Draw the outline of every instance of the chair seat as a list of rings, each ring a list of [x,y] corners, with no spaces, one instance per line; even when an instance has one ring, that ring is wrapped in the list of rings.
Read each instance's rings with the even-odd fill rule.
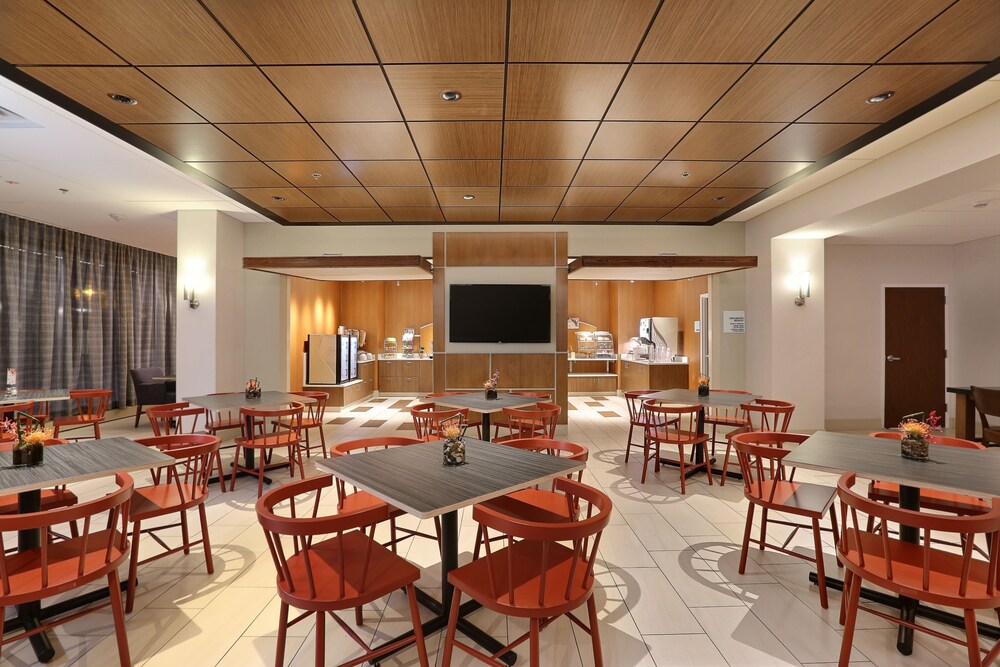
[[[57,426],[62,426],[84,424],[102,423],[104,421],[104,417],[98,417],[87,415],[68,415],[64,416],[57,416],[53,418],[53,424]]]
[[[965,515],[978,514],[988,512],[991,508],[991,504],[975,497],[929,489],[920,489],[920,500],[921,508]],[[899,504],[899,485],[894,483],[881,481],[872,481],[869,486],[868,495],[870,499],[881,502],[893,504]]]
[[[568,521],[571,517],[571,511],[565,494],[543,489],[535,489],[531,488],[518,491],[485,501],[483,505],[513,517],[530,521],[550,523]]]
[[[348,494],[344,497],[342,507],[337,511],[340,513],[346,513],[364,510],[387,505],[386,502],[365,491],[358,491],[353,493]],[[390,507],[390,511],[394,509]]]
[[[753,496],[762,496],[765,501],[773,506],[780,505],[780,511],[819,519],[823,517],[826,511],[832,504],[837,492],[836,488],[828,486],[803,482],[792,482],[781,480],[765,480],[758,491],[758,483],[751,481],[749,493]],[[771,499],[772,488],[774,495]]]
[[[301,421],[301,429],[324,427],[324,422],[318,419],[304,418]],[[286,421],[277,421],[276,425],[280,428],[288,429],[293,427],[291,423]]]
[[[214,434],[216,431],[237,428],[243,428],[244,424],[244,420],[237,418],[225,419],[219,420],[206,424],[205,429]]]
[[[131,521],[139,521],[168,514],[175,513],[194,506],[205,500],[207,493],[203,493],[196,483],[182,483],[179,490],[176,483],[170,482],[165,482],[160,484],[141,487],[136,487],[131,503],[129,515]]]
[[[71,490],[55,488],[57,489],[45,489],[41,491],[41,503],[40,507],[41,511],[48,511],[56,508],[72,506],[77,504],[78,498]],[[18,514],[18,494],[4,495],[0,497],[0,515]]]
[[[710,425],[740,427],[744,427],[748,425],[748,420],[734,416],[716,416],[712,417],[706,416],[705,420],[705,424]]]
[[[961,596],[958,591],[962,573],[962,556],[957,553],[951,553],[938,549],[930,548],[930,590],[924,590],[923,575],[924,551],[921,545],[905,542],[891,537],[887,538],[892,565],[893,581],[885,577],[886,560],[882,535],[848,529],[843,536],[847,544],[847,554],[838,551],[838,557],[851,570],[867,581],[897,593],[929,603],[968,609],[991,609],[997,607],[999,594],[987,590],[989,562],[972,558],[967,589]],[[858,546],[858,535],[864,555],[864,566],[860,565]]]
[[[493,558],[481,558],[450,572],[448,578],[455,587],[481,603],[485,607],[506,615],[528,618],[541,616],[550,617],[565,613],[579,606],[590,594],[593,577],[587,577],[586,568],[578,565],[569,577],[574,562],[572,549],[558,543],[548,543],[547,569],[543,583],[541,567],[545,559],[542,552],[545,543],[525,540],[493,553]],[[513,587],[513,598],[517,605],[512,605],[508,564],[510,555],[515,563]],[[492,563],[496,594],[492,594],[490,563]]]
[[[241,446],[245,447],[261,449],[266,449],[282,447],[286,447],[298,444],[299,439],[295,433],[291,432],[287,433],[269,434],[266,438],[263,435],[256,438],[236,438],[235,443]]]
[[[988,428],[983,428],[983,442],[988,445],[991,443],[996,444],[1000,444],[1000,429]]]
[[[419,579],[420,569],[394,554],[390,550],[372,541],[359,530],[343,533],[343,555],[337,536],[314,544],[308,552],[303,551],[288,558],[289,579],[277,581],[278,594],[285,602],[300,609],[317,611],[352,608],[382,597]],[[310,595],[306,565],[306,553],[309,554],[309,564],[316,587],[315,597]],[[365,552],[371,548],[370,563],[364,573]],[[345,571],[339,570],[341,561],[345,566]]]
[[[662,445],[691,444],[695,444],[708,441],[710,436],[704,434],[700,435],[696,432],[671,429],[662,428],[658,428],[647,432],[650,438],[658,442]]]

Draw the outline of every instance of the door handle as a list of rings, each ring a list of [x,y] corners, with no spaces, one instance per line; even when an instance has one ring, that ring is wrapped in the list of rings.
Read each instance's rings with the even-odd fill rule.
[[[899,361],[902,359],[899,357],[891,354],[886,356],[886,360],[889,362],[894,362]]]

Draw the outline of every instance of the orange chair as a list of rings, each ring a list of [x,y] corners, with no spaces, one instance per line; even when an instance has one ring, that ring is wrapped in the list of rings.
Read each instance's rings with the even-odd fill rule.
[[[417,438],[423,441],[433,441],[442,439],[442,431],[449,423],[467,423],[469,409],[465,408],[436,410],[435,403],[425,403],[414,406],[409,409]]]
[[[720,427],[732,430],[747,426],[747,419],[740,414],[740,408],[707,407],[704,421],[706,428],[711,426],[710,443],[711,454],[714,459],[716,445],[721,443],[725,440],[720,440],[718,431]],[[751,395],[751,392],[740,390],[712,389],[712,393],[723,394]],[[724,483],[725,475],[721,483]]]
[[[231,409],[215,411],[205,409],[206,421],[205,430],[212,435],[218,435],[220,431],[231,430],[244,430],[245,422],[238,410]],[[217,392],[208,396],[232,394],[237,394],[242,392]]]
[[[290,408],[272,409],[240,408],[240,414],[243,419],[248,419],[253,426],[250,433],[235,440],[235,454],[230,486],[230,490],[234,490],[237,474],[241,471],[251,473],[257,472],[258,478],[258,497],[262,496],[265,473],[267,465],[266,459],[273,450],[280,448],[287,448],[289,473],[293,477],[296,461],[299,467],[300,478],[305,478],[301,452],[299,434],[303,411],[303,403],[292,403]],[[257,453],[256,470],[240,465],[240,455],[242,449],[254,449]],[[286,422],[284,429],[267,432],[266,424],[271,421]]]
[[[40,546],[30,550],[0,556],[0,599],[4,607],[40,601],[106,578],[110,600],[105,604],[88,606],[86,610],[40,626],[12,637],[0,637],[0,646],[50,629],[59,624],[111,605],[120,663],[123,667],[131,665],[118,573],[118,568],[129,555],[126,524],[133,487],[132,477],[122,472],[114,476],[117,489],[96,499],[68,507],[26,514],[0,516],[0,541],[19,531],[39,531],[41,535]],[[82,522],[81,535],[57,542],[51,539],[51,527],[60,524]]]
[[[648,464],[650,460],[654,460],[654,472],[660,472],[660,451],[661,445],[677,447],[679,455],[678,461],[680,473],[681,493],[686,493],[686,471],[704,466],[710,486],[713,482],[711,464],[706,445],[709,436],[699,432],[698,421],[705,407],[700,405],[659,404],[651,399],[642,403],[647,415],[647,423],[644,441],[644,458],[641,483],[645,483]],[[691,446],[693,456],[695,448],[701,448],[705,459],[700,463],[685,463],[685,447]]]
[[[325,622],[328,614],[361,648],[364,654],[343,665],[358,665],[369,661],[378,664],[378,657],[415,643],[421,667],[429,666],[414,585],[420,576],[420,570],[374,541],[375,525],[388,518],[388,506],[384,504],[332,516],[318,516],[322,490],[333,485],[332,475],[322,475],[279,486],[259,499],[255,507],[277,572],[277,591],[281,602],[277,638],[276,665],[283,665],[287,628],[315,613],[316,665],[325,665]],[[373,651],[334,611],[354,608],[358,626],[362,623],[361,606],[405,587],[414,634]],[[305,495],[314,497],[302,504],[306,516],[296,517],[296,507]],[[290,605],[305,612],[292,620],[288,619]],[[274,508],[280,505],[288,508],[289,516],[278,515]]]
[[[73,390],[69,392],[74,414],[55,417],[53,421],[54,429],[54,437],[58,438],[62,427],[89,426],[93,427],[95,439],[100,439],[100,424],[104,421],[112,394],[112,390],[95,389],[97,390]],[[85,439],[81,437],[67,439]]]
[[[507,393],[512,395],[530,398],[536,398],[544,402],[550,402],[552,398],[551,394],[546,392],[532,391],[511,391]],[[493,437],[493,442],[499,437],[500,429],[507,426],[506,417],[501,413],[492,416],[491,423],[494,430]]]
[[[14,421],[15,418],[21,421],[30,421],[21,416],[15,414],[18,413],[31,414],[34,408],[35,402],[30,400],[0,405],[0,420],[7,420]]]
[[[138,566],[181,551],[187,555],[197,543],[190,540],[186,510],[198,507],[202,536],[200,540],[205,550],[206,568],[209,575],[214,572],[205,506],[208,495],[208,484],[213,456],[218,454],[220,438],[206,434],[178,434],[134,439],[138,444],[156,448],[173,458],[175,462],[160,467],[153,484],[136,488],[128,518],[133,523],[130,565],[126,612],[131,612],[134,604],[137,570]],[[139,561],[139,544],[142,533],[149,534],[167,550]],[[182,545],[168,549],[157,536],[156,531],[178,527],[182,529]],[[160,525],[144,529],[141,522],[177,513],[181,516],[179,523]]]
[[[494,437],[493,442],[498,443],[529,438],[554,438],[558,417],[562,408],[556,404],[540,402],[533,408],[503,408],[503,412],[508,434],[501,437]]]
[[[391,506],[366,491],[361,490],[337,478],[338,512],[353,512],[372,508],[381,504],[388,506],[388,519],[390,523],[390,540],[382,545],[391,548],[394,554],[397,550],[397,543],[409,537],[422,537],[440,542],[440,520],[435,518],[436,536],[396,525],[396,518],[406,513],[402,510]],[[366,452],[374,450],[422,443],[422,440],[393,436],[377,437],[353,440],[335,444],[330,450],[330,454],[334,457]],[[397,531],[404,533],[404,537],[397,537]]]
[[[565,478],[555,480],[555,490],[565,494],[567,507],[580,507],[577,516],[571,521],[556,523],[528,521],[510,516],[481,504],[474,507],[473,518],[480,524],[486,538],[486,553],[483,557],[449,573],[448,579],[455,586],[441,667],[450,667],[455,646],[486,664],[499,665],[495,657],[483,655],[474,648],[455,639],[462,594],[467,595],[489,609],[504,615],[530,619],[530,630],[493,655],[502,655],[528,640],[531,667],[540,666],[540,632],[556,618],[565,614],[578,626],[591,635],[595,667],[603,667],[596,602],[593,595],[594,567],[602,532],[609,521],[612,505],[607,495],[596,489]],[[495,530],[505,538],[506,548],[492,552],[490,530]],[[586,602],[589,614],[589,626],[577,618],[572,612]]]
[[[34,405],[28,412],[30,414],[38,421],[40,425],[44,427],[47,422],[51,419],[51,401],[33,401]],[[22,391],[41,391],[36,389],[25,389]]]
[[[785,443],[800,443],[808,439],[806,435],[777,432],[748,432],[735,435],[729,440],[736,449],[744,483],[744,494],[749,502],[739,566],[739,574],[745,573],[749,545],[752,541],[762,550],[769,548],[816,564],[821,607],[828,608],[828,600],[822,551],[820,522],[829,509],[832,534],[835,542],[839,537],[836,511],[833,504],[837,489],[828,486],[794,481],[794,467],[787,474],[781,460],[792,451],[784,448]],[[799,528],[812,529],[815,553],[813,558],[785,547]],[[778,545],[766,542],[768,522],[793,527],[793,531],[783,545]],[[809,525],[769,518],[769,509],[783,514],[799,516],[810,521]],[[759,539],[751,538],[754,510],[758,505],[762,509]]]
[[[207,414],[206,410],[200,407],[192,407],[186,401],[177,403],[165,404],[147,408],[146,413],[151,425],[154,436],[187,434],[193,434],[197,432],[198,418]],[[215,466],[220,487],[222,492],[226,491],[225,477],[221,460],[220,447],[213,453],[211,464]],[[190,419],[188,428],[184,429],[186,419]]]
[[[657,390],[646,389],[648,390],[627,391],[623,393],[629,414],[629,431],[626,446],[625,462],[628,462],[631,447],[636,445],[633,442],[633,434],[636,427],[640,428],[645,436],[645,432],[647,425],[647,414],[643,408],[643,401],[647,400],[645,396]]]
[[[477,438],[482,439],[482,434],[481,430],[482,422],[482,416],[477,413],[469,417],[467,422],[470,428],[475,426]],[[427,394],[423,396],[423,399],[432,401],[436,398],[440,398],[462,394],[468,392],[446,391]]]
[[[720,485],[725,485],[732,446],[730,439],[737,434],[747,432],[779,432],[784,433],[788,431],[790,420],[795,408],[794,404],[788,402],[771,399],[756,399],[751,402],[740,405],[741,417],[745,424],[741,427],[726,434],[727,444],[720,481]]]
[[[845,473],[839,478],[837,491],[845,524],[843,534],[838,543],[838,559],[847,568],[841,606],[841,618],[844,628],[839,665],[847,665],[850,658],[858,610],[862,609],[891,622],[913,628],[967,647],[970,666],[989,665],[1000,653],[1000,642],[985,652],[980,646],[976,610],[993,610],[1000,619],[1000,593],[997,576],[1000,562],[1000,500],[994,499],[988,513],[971,516],[950,516],[909,510],[873,501],[854,491],[857,476],[853,473]],[[861,588],[864,581],[902,596],[932,605],[956,608],[964,610],[966,638],[962,641],[881,610],[859,606]],[[890,537],[886,531],[873,532],[864,528],[861,513],[876,517],[882,524],[895,523],[913,528],[923,539],[917,544]],[[974,557],[973,543],[981,536],[990,547],[987,561]],[[960,549],[942,550],[932,545],[939,541],[962,544]]]
[[[318,429],[321,445],[322,455],[327,458],[327,451],[323,429],[325,416],[325,412],[329,397],[328,392],[299,391],[290,393],[297,396],[316,399],[311,403],[304,403],[304,411],[302,421],[301,430],[305,437],[304,448],[307,458],[311,458],[311,446],[309,436],[309,429]],[[287,424],[280,422],[275,422],[275,428],[288,428]]]

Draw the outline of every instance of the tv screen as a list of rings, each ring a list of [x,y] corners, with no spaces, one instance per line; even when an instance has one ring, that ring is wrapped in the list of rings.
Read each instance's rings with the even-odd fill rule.
[[[484,343],[551,343],[551,326],[550,285],[502,284],[452,284],[450,288],[450,309],[449,330],[451,342]]]

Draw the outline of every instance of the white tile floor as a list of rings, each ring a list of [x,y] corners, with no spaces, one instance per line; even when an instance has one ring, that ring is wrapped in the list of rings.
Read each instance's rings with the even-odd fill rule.
[[[680,495],[677,470],[668,466],[639,485],[639,456],[624,464],[624,443],[628,425],[623,400],[608,397],[595,406],[592,397],[573,397],[569,424],[559,436],[588,446],[592,454],[584,481],[602,487],[617,507],[602,540],[596,592],[599,603],[605,666],[819,665],[836,663],[842,638],[838,618],[839,593],[831,590],[829,611],[821,609],[816,589],[808,584],[809,564],[784,554],[751,550],[746,576],[736,572],[746,506],[740,483],[709,486],[701,474],[689,479],[686,495]],[[256,481],[243,478],[233,493],[221,494],[215,486],[207,507],[216,573],[207,576],[201,551],[175,555],[142,567],[135,611],[126,619],[132,658],[136,666],[274,665],[278,611],[272,562],[254,513]],[[851,665],[903,666],[967,664],[964,648],[918,633],[913,655],[905,658],[895,651],[895,628],[875,617],[861,613]],[[103,611],[72,621],[51,633],[58,652],[52,665],[100,666],[118,664],[110,613]],[[348,416],[350,422],[326,426],[327,443],[379,434],[407,435],[398,428],[410,418],[392,407],[400,398],[388,398],[365,411],[328,412],[329,420]],[[542,633],[542,665],[593,665],[589,637],[563,618]],[[405,597],[399,592],[366,607],[361,637],[380,642],[410,627]],[[426,539],[403,542],[400,553],[423,569],[420,585],[433,593],[440,587],[437,547]],[[314,665],[314,626],[311,619],[289,629],[285,665]],[[522,634],[528,626],[481,609],[473,620],[502,640]],[[336,664],[359,652],[335,624],[327,623],[326,664]],[[34,656],[26,641],[4,647],[2,665],[33,665]],[[148,436],[148,425],[133,430],[131,419],[119,419],[103,428],[103,435]],[[470,558],[475,529],[470,512],[463,511],[461,522],[462,563]],[[383,665],[417,665],[416,652],[411,649],[384,661]],[[433,664],[440,664],[440,634],[426,639]],[[811,535],[798,534],[791,543],[796,549],[812,554]],[[798,479],[831,483],[834,478],[802,470]],[[826,535],[825,553],[828,570],[835,569],[832,540]],[[456,654],[455,665],[479,664]],[[146,555],[154,545],[144,538],[141,548]],[[615,411],[620,417],[606,417],[599,412]],[[287,480],[286,473],[275,473],[276,480]],[[307,476],[316,470],[307,462]]]

